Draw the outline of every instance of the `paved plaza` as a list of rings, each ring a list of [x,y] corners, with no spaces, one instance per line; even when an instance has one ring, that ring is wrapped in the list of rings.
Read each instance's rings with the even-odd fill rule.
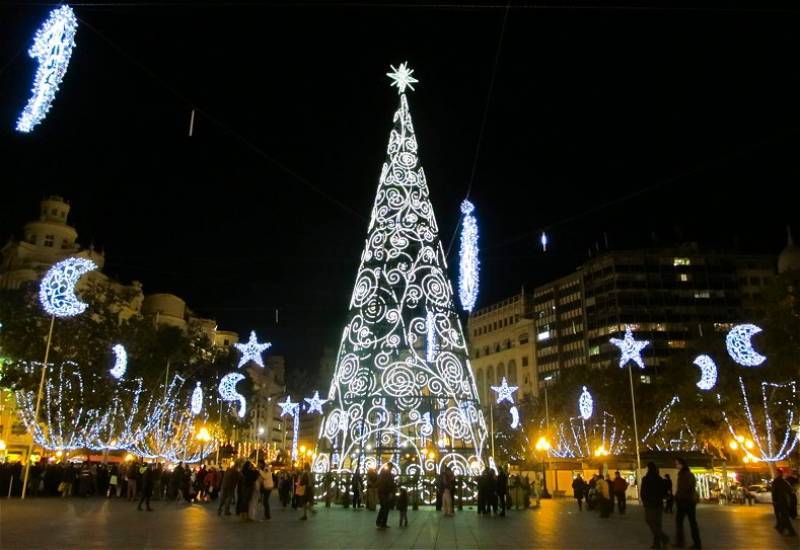
[[[541,509],[511,511],[506,518],[478,517],[474,510],[466,510],[446,519],[430,508],[409,511],[409,527],[399,529],[397,511],[390,514],[390,529],[380,532],[374,527],[375,513],[350,509],[317,507],[317,513],[306,522],[299,521],[299,512],[273,507],[273,519],[268,522],[244,523],[237,516],[217,517],[214,505],[193,505],[156,502],[154,512],[137,512],[135,505],[123,500],[42,498],[22,502],[17,499],[0,501],[0,545],[3,549],[18,548],[235,548],[401,548],[405,549],[440,548],[452,549],[541,548],[596,549],[649,548],[651,541],[639,505],[631,504],[626,515],[602,519],[595,513],[577,511],[572,500],[543,501]],[[762,504],[751,507],[704,505],[699,508],[698,516],[705,548],[798,549],[798,540],[780,536],[775,532],[771,506]],[[672,537],[674,517],[665,515],[665,525]]]

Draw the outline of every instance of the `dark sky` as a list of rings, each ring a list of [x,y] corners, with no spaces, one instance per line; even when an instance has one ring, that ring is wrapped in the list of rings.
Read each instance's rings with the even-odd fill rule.
[[[408,60],[420,82],[409,98],[444,245],[448,247],[471,174],[504,13],[503,4],[496,8],[301,5],[286,7],[205,4],[76,6],[81,23],[68,72],[50,114],[31,136],[13,133],[14,122],[26,100],[35,65],[24,52],[49,8],[17,2],[0,6],[0,157],[3,161],[0,239],[15,233],[37,213],[37,201],[48,192],[62,194],[73,204],[72,220],[84,245],[92,241],[106,250],[106,271],[122,280],[140,279],[148,293],[166,291],[183,296],[194,310],[244,334],[253,326],[282,353],[293,371],[315,370],[323,345],[338,345],[397,98],[385,75],[389,65]],[[571,271],[607,231],[612,247],[647,246],[654,232],[662,243],[695,240],[707,246],[777,253],[785,242],[784,224],[797,221],[798,150],[800,146],[800,12],[703,9],[533,9],[513,6],[509,14],[472,191],[480,223],[483,270],[479,306],[516,292],[522,283],[535,284]],[[547,226],[552,248],[542,254],[537,235]],[[191,107],[199,109],[193,138],[186,137]]]

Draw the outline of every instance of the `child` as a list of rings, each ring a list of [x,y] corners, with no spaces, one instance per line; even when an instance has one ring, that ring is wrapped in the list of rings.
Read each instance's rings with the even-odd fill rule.
[[[399,527],[408,526],[407,514],[408,506],[408,496],[407,491],[404,487],[400,492],[397,504],[397,508],[399,512],[400,518],[399,523]]]

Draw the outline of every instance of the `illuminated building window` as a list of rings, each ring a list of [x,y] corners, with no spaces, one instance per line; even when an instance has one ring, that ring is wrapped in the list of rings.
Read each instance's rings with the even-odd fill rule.
[[[699,299],[706,299],[710,298],[710,292],[706,290],[707,291],[698,291],[694,293],[694,298]]]
[[[549,330],[545,330],[545,331],[538,333],[537,338],[538,341],[542,341],[546,340],[550,338],[550,332]]]
[[[690,266],[692,261],[688,258],[674,258],[673,261],[673,265],[676,266]]]
[[[589,349],[589,355],[592,356],[599,355],[600,351],[599,346],[591,346]]]
[[[680,276],[680,281],[685,282],[689,281],[689,275],[684,273],[681,273]]]

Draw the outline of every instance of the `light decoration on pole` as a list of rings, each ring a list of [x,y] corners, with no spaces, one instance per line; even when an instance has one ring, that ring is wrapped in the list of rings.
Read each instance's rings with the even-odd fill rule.
[[[325,399],[321,399],[318,391],[315,391],[313,397],[309,398],[304,398],[308,405],[308,413],[318,412],[319,414],[323,414],[322,406],[329,400]]]
[[[415,81],[406,63],[389,74],[399,93],[399,106],[396,110],[363,249],[337,357],[316,461],[323,461],[335,451],[342,457],[336,472],[362,471],[370,465],[381,466],[401,454],[410,458],[391,467],[403,475],[434,474],[446,463],[459,476],[472,474],[472,463],[481,468],[487,431],[469,361],[469,352],[458,312],[459,304],[447,275],[447,264],[429,191],[429,184],[418,155],[419,147],[406,94]],[[427,310],[435,312],[436,354],[434,362],[426,360]],[[422,454],[431,440],[448,438],[447,452]],[[431,425],[437,433],[424,435]]]
[[[707,355],[699,355],[692,363],[701,369],[701,379],[695,385],[700,389],[706,391],[710,390],[715,386],[717,379],[717,367],[712,358]]]
[[[299,403],[295,403],[291,401],[291,397],[287,395],[286,401],[278,403],[281,408],[281,416],[290,415],[293,419],[293,434],[291,456],[292,460],[294,461],[298,459],[298,448],[299,416],[300,412]]]
[[[426,358],[429,363],[435,362],[436,354],[436,335],[435,314],[430,310],[428,309],[426,319]]]
[[[630,326],[626,324],[625,329],[625,335],[623,339],[611,338],[610,343],[616,346],[620,349],[621,354],[619,362],[619,367],[624,368],[629,361],[633,361],[639,368],[644,369],[645,366],[641,356],[642,351],[650,342],[646,340],[640,341],[634,340],[632,330]]]
[[[245,397],[236,391],[236,385],[246,377],[239,372],[232,372],[225,375],[220,381],[218,389],[221,400],[228,402],[239,402],[238,417],[244,418],[246,411],[246,401]]]
[[[520,424],[519,412],[516,406],[512,406],[509,411],[512,418],[511,422],[510,427],[514,430],[518,428]]]
[[[258,343],[255,331],[251,331],[248,342],[243,344],[241,343],[235,343],[234,347],[242,354],[239,361],[237,368],[240,368],[249,362],[252,361],[262,368],[264,368],[262,353],[271,347],[271,343],[267,342],[263,343]]]
[[[657,414],[654,422],[641,439],[641,443],[650,450],[665,452],[688,452],[700,450],[695,433],[689,425],[685,416],[672,414],[676,406],[680,404],[679,396],[674,396]]]
[[[48,18],[36,32],[32,46],[28,52],[30,57],[37,60],[38,65],[32,90],[32,94],[17,121],[16,130],[23,133],[31,132],[46,116],[50,108],[67,69],[75,43],[74,39],[77,31],[77,20],[73,11],[69,6],[63,5],[52,10]]]
[[[503,401],[507,401],[514,405],[514,400],[512,394],[518,390],[518,386],[509,386],[505,377],[503,377],[500,386],[491,386],[492,390],[497,393],[496,403],[499,404]]]
[[[578,403],[580,414],[583,420],[587,420],[592,417],[593,411],[593,399],[591,395],[587,390],[586,386],[583,386],[582,392],[579,398]]]
[[[753,367],[760,366],[767,358],[755,351],[752,345],[752,337],[756,334],[763,332],[761,328],[753,324],[742,324],[733,327],[726,336],[726,345],[729,356],[739,365],[747,367]]]
[[[115,358],[115,363],[112,369],[110,369],[110,373],[114,378],[118,379],[122,378],[127,368],[127,353],[123,345],[119,344],[112,347]]]
[[[75,293],[75,286],[80,278],[85,274],[96,269],[97,265],[89,259],[75,257],[70,257],[55,264],[50,268],[40,283],[39,297],[41,305],[48,314],[57,317],[70,317],[78,315],[85,311],[88,305],[78,299]]]
[[[749,400],[744,382],[740,375],[739,384],[745,416],[750,434],[758,453],[757,455],[746,447],[742,449],[750,461],[778,462],[786,459],[794,450],[800,439],[800,435],[792,429],[795,420],[797,407],[797,381],[792,381],[785,383],[760,382],[761,401],[761,410],[758,416],[764,420],[763,431],[759,429]],[[737,441],[745,441],[744,437],[739,433],[723,408],[721,412],[731,434]],[[774,406],[781,416],[779,426],[782,426],[782,437],[778,436],[771,410]],[[717,398],[721,405],[721,397],[717,393]]]
[[[191,411],[193,415],[197,415],[202,411],[203,405],[203,391],[201,386],[201,382],[197,381],[191,397]]]
[[[461,211],[463,215],[460,249],[459,280],[459,296],[463,309],[469,313],[473,310],[477,300],[479,285],[478,233],[477,223],[473,214],[474,206],[470,201],[465,199],[461,205]]]
[[[408,68],[407,62],[402,62],[397,69],[392,64],[390,67],[393,71],[385,74],[392,80],[391,86],[398,88],[398,94],[404,94],[406,89],[415,90],[412,84],[416,83],[419,81],[411,76],[415,70]]]
[[[548,238],[545,232],[543,231],[540,238],[540,242],[542,247],[543,252],[547,252]]]

